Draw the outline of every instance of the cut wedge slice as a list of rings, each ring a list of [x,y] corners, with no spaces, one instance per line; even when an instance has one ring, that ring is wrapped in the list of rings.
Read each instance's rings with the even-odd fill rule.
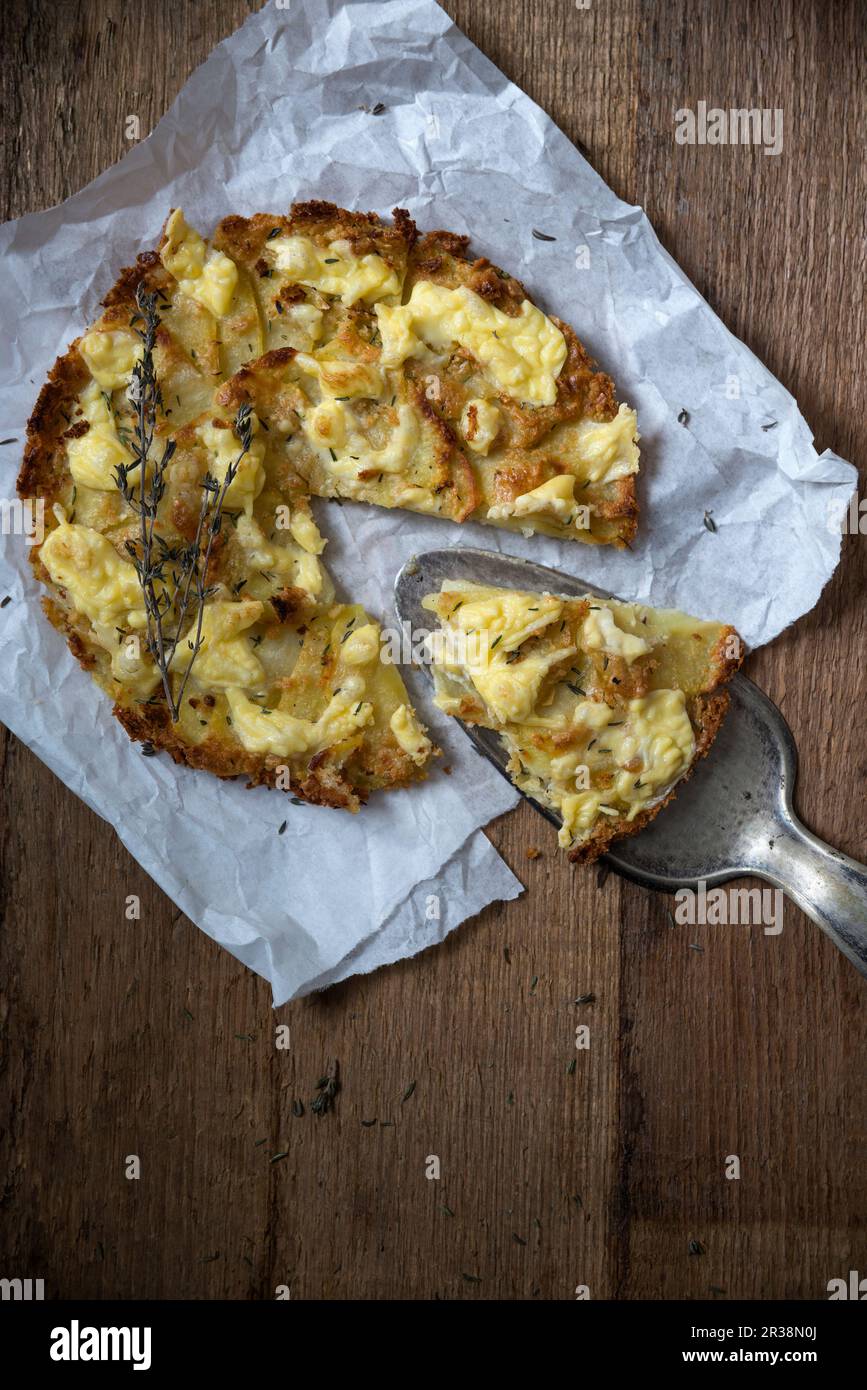
[[[497,731],[510,755],[509,772],[516,786],[562,819],[559,841],[573,860],[592,861],[614,840],[636,832],[659,812],[713,741],[729,702],[724,685],[742,662],[745,645],[732,627],[696,619],[679,612],[588,596],[573,598],[446,581],[439,593],[426,596],[422,606],[437,615],[441,627],[429,637],[437,706],[457,719]]]

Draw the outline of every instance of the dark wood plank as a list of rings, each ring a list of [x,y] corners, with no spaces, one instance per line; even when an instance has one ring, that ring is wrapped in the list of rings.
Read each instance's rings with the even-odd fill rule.
[[[831,944],[789,903],[782,936],[766,938],[738,927],[660,930],[658,947],[641,950],[648,929],[632,919],[624,939],[639,946],[624,962],[623,993],[635,1025],[625,1043],[623,1067],[636,1096],[636,1114],[620,1138],[628,1160],[629,1248],[620,1292],[631,1297],[703,1297],[712,1285],[745,1297],[814,1297],[864,1249],[865,1175],[855,1158],[855,1136],[865,1133],[863,1066],[865,1031],[863,984]],[[867,401],[856,349],[867,328],[863,298],[857,291],[867,261],[862,222],[867,172],[855,154],[865,110],[859,73],[865,58],[863,11],[857,5],[765,4],[703,5],[671,24],[669,7],[657,6],[639,49],[635,199],[644,205],[664,243],[720,314],[795,394],[818,440],[863,467],[867,461],[858,424]],[[864,698],[863,643],[864,538],[847,538],[843,563],[813,613],[749,663],[749,674],[783,705],[801,754],[800,809],[815,832],[864,861],[865,820],[852,803],[864,761],[861,731],[848,714]],[[784,148],[776,158],[756,148],[675,145],[671,139],[673,111],[703,99],[722,107],[766,106],[783,110]],[[735,1153],[743,1163],[739,1182],[723,1177],[724,1156]],[[689,1239],[699,1239],[707,1253],[690,1257]],[[705,952],[690,951],[683,932]]]
[[[267,987],[196,930],[141,872],[111,832],[5,733],[2,977],[9,983],[3,1029],[13,1110],[5,1156],[4,1269],[45,1277],[49,1295],[268,1298],[284,1282],[300,1297],[566,1298],[583,1282],[595,1297],[779,1296],[821,1297],[828,1278],[864,1264],[863,1083],[863,990],[857,976],[792,906],[782,938],[668,925],[664,900],[616,879],[573,871],[557,857],[544,824],[525,806],[489,832],[530,891],[519,903],[494,907],[425,956],[272,1014]],[[819,440],[863,465],[865,388],[855,349],[864,336],[864,163],[859,159],[864,51],[858,4],[625,3],[578,9],[568,0],[449,0],[445,8],[481,47],[555,117],[622,197],[644,204],[662,239],[728,323],[797,394]],[[64,198],[124,153],[127,114],[151,128],[194,67],[255,5],[86,0],[70,7],[11,0],[0,16],[4,39],[2,213],[8,217]],[[802,751],[802,811],[814,829],[856,856],[867,857],[857,789],[864,758],[853,710],[860,707],[864,545],[856,536],[817,610],[751,663],[751,672],[783,705]],[[722,104],[783,106],[787,147],[778,161],[749,150],[676,147],[672,112],[703,98]],[[319,1074],[337,1055],[343,1083],[334,1114],[317,1119],[308,1109]],[[590,1051],[574,1050],[576,1022],[590,1022]],[[725,1181],[723,1159],[740,1154],[742,1180]],[[291,1050],[274,1049],[274,1026],[290,1025]],[[124,920],[127,895],[140,895],[141,921]],[[123,1176],[127,1154],[143,1159],[138,1182]],[[440,1181],[425,1178],[427,1156],[440,1158]]]

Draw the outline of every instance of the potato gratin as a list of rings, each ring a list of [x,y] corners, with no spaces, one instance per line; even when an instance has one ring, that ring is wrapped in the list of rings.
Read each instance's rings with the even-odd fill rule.
[[[36,573],[50,593],[43,606],[80,661],[114,700],[114,712],[131,736],[194,767],[283,787],[308,800],[355,809],[371,790],[420,778],[433,751],[396,670],[380,659],[380,628],[357,606],[338,603],[321,559],[323,544],[307,498],[352,498],[383,506],[621,547],[635,532],[636,421],[633,411],[617,404],[610,379],[595,370],[570,327],[533,306],[518,280],[486,261],[467,259],[467,239],[443,231],[420,236],[406,211],[396,209],[393,222],[315,202],[293,206],[290,216],[226,217],[209,245],[174,209],[157,248],[120,275],[97,322],[56,362],[31,418],[18,491],[45,506],[46,539],[31,551]],[[226,486],[222,524],[210,557],[200,631],[190,623],[168,664],[171,700],[182,699],[176,723],[146,638],[148,613],[132,556],[140,522],[118,485],[118,471],[141,472],[130,450],[137,418],[129,387],[144,347],[135,326],[136,294],[156,294],[160,321],[151,358],[162,395],[151,452],[174,446],[156,512],[155,543],[177,554],[194,547],[205,475]],[[243,451],[237,426],[244,410],[251,435]],[[194,638],[198,645],[186,687],[181,684]],[[569,823],[582,824],[590,815],[584,802]],[[148,451],[145,483],[156,465]]]
[[[570,599],[446,581],[440,593],[424,598],[424,607],[438,616],[440,625],[430,639],[438,707],[463,721],[497,730],[510,756],[509,771],[516,786],[562,818],[559,840],[574,860],[594,860],[615,839],[635,832],[655,816],[713,741],[730,699],[722,686],[743,661],[743,644],[733,628],[695,619],[681,613],[588,596]]]

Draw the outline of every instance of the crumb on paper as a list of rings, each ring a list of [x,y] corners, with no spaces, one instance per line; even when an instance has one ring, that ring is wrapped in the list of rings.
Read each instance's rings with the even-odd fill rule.
[[[542,857],[542,850],[537,847],[531,847],[526,850],[526,858],[529,860],[535,860]]]

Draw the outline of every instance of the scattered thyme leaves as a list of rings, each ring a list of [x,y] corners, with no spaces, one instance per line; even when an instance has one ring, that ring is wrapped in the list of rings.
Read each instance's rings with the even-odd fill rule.
[[[335,1059],[327,1064],[326,1071],[316,1084],[318,1094],[310,1104],[311,1111],[320,1116],[326,1114],[333,1106],[335,1098],[340,1088],[339,1075],[339,1062]]]

